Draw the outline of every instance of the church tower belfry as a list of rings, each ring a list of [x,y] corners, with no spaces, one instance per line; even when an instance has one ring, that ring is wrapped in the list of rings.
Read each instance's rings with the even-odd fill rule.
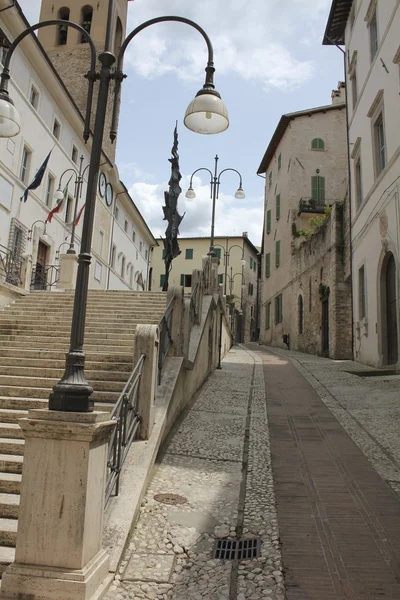
[[[38,32],[38,38],[72,96],[81,112],[85,115],[87,84],[84,75],[88,72],[90,65],[90,51],[84,36],[74,29],[61,26],[41,28]],[[40,21],[55,19],[69,20],[81,25],[89,33],[93,40],[98,54],[104,50],[109,0],[42,0],[41,4]],[[126,31],[128,0],[116,0],[113,18],[113,34],[112,43],[113,51],[117,55]],[[115,156],[115,145],[109,141],[109,134],[111,123],[112,104],[110,101],[107,115],[103,145],[107,154],[113,161]],[[97,84],[95,84],[95,92],[93,102],[93,115],[95,110],[97,98]]]

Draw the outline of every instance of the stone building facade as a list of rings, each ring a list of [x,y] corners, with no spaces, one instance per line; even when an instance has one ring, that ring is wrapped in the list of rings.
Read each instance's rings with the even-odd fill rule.
[[[332,92],[332,104],[282,116],[258,170],[258,174],[265,174],[265,203],[261,279],[260,340],[264,343],[337,358],[351,358],[351,303],[350,266],[347,248],[349,244],[349,226],[347,189],[348,185],[346,143],[346,112],[344,84],[339,82],[338,89]]]

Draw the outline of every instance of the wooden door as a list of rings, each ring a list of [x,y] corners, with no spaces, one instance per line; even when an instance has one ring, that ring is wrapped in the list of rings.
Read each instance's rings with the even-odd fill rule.
[[[38,248],[37,257],[33,287],[36,290],[42,290],[46,289],[46,268],[48,246],[39,240]]]
[[[398,343],[397,320],[397,305],[396,282],[396,265],[393,254],[391,255],[387,263],[386,274],[386,317],[387,339],[387,362],[389,365],[397,363],[398,357]]]
[[[329,357],[329,297],[322,300],[322,322],[321,326],[322,330],[322,356]]]

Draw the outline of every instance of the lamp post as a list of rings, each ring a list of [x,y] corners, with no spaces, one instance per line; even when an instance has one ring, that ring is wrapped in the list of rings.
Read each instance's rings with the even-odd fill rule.
[[[67,249],[67,254],[76,254],[74,245],[77,214],[78,202],[82,195],[82,189],[85,174],[90,165],[87,165],[83,170],[83,164],[84,156],[80,155],[79,169],[77,174],[76,169],[70,168],[66,169],[60,176],[58,188],[54,195],[55,199],[58,201],[62,201],[64,197],[64,194],[62,190],[62,180],[65,175],[71,171],[73,175],[71,177],[75,175],[74,188],[74,208],[72,225],[71,236],[68,251]]]
[[[8,92],[8,82],[10,78],[10,61],[17,46],[24,38],[40,28],[51,26],[67,26],[77,30],[84,35],[91,52],[90,68],[86,76],[88,83],[88,89],[83,136],[86,142],[89,138],[94,82],[98,80],[99,84],[86,194],[86,206],[83,225],[75,292],[69,351],[66,356],[66,365],[63,377],[54,387],[49,399],[49,409],[63,411],[92,412],[94,404],[92,397],[93,389],[86,380],[84,370],[85,357],[83,349],[88,291],[89,272],[97,186],[110,83],[114,81],[114,103],[110,139],[114,142],[117,132],[117,123],[121,84],[125,76],[122,70],[123,58],[128,45],[133,38],[144,29],[155,24],[165,22],[178,22],[186,24],[197,30],[204,38],[208,51],[205,84],[187,108],[184,119],[185,125],[194,132],[212,134],[223,132],[229,125],[227,111],[214,85],[214,74],[213,49],[210,39],[202,28],[194,22],[186,18],[174,16],[163,16],[148,20],[137,27],[127,36],[121,46],[117,58],[112,51],[112,33],[114,29],[113,18],[115,11],[116,0],[109,0],[104,51],[97,57],[95,45],[91,37],[84,28],[74,22],[58,19],[50,20],[35,24],[18,35],[11,45],[4,60],[4,66],[0,82],[0,137],[13,137],[20,132],[20,119]],[[100,72],[96,72],[96,60],[100,61]],[[117,69],[111,68],[117,60]]]
[[[33,229],[37,222],[38,223],[43,223],[44,226],[43,235],[46,235],[46,222],[42,220],[36,220],[31,226],[31,227],[28,231],[27,237],[27,241],[31,241],[32,239],[33,233]]]
[[[195,170],[191,175],[189,187],[185,195],[189,199],[194,199],[196,196],[192,183],[193,177],[197,172],[204,170],[208,172],[211,178],[210,183],[210,187],[212,202],[211,236],[210,237],[210,246],[208,254],[211,258],[216,256],[214,249],[215,210],[216,200],[218,198],[221,174],[227,171],[231,171],[236,172],[239,176],[239,186],[235,194],[235,198],[240,199],[245,199],[245,194],[242,187],[242,176],[236,169],[230,168],[223,169],[219,174],[217,173],[219,156],[216,154],[214,161],[214,174],[210,169],[203,167]]]

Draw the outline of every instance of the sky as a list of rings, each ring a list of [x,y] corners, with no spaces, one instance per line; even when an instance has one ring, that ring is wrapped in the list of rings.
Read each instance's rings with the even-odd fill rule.
[[[162,209],[170,175],[170,158],[175,122],[178,121],[179,149],[182,193],[178,204],[180,213],[185,215],[180,228],[180,236],[207,236],[210,232],[211,217],[210,176],[205,170],[192,179],[197,198],[189,200],[184,197],[193,171],[202,167],[214,171],[214,156],[219,155],[218,171],[231,167],[242,173],[245,200],[235,200],[234,195],[239,183],[238,175],[233,172],[222,173],[219,198],[216,203],[215,235],[240,235],[246,231],[254,245],[261,245],[263,210],[264,180],[255,173],[282,114],[331,103],[331,92],[343,78],[343,57],[338,48],[321,46],[332,0],[171,0],[135,0],[128,3],[128,32],[146,20],[163,15],[176,15],[191,19],[205,29],[214,46],[215,84],[228,110],[230,125],[225,133],[209,136],[196,134],[186,129],[183,122],[186,107],[203,85],[207,54],[203,38],[196,30],[184,24],[168,23],[156,24],[138,34],[128,46],[124,64],[125,79],[123,87],[116,160],[120,176],[156,238],[166,230]],[[30,23],[38,22],[40,0],[18,0]]]

